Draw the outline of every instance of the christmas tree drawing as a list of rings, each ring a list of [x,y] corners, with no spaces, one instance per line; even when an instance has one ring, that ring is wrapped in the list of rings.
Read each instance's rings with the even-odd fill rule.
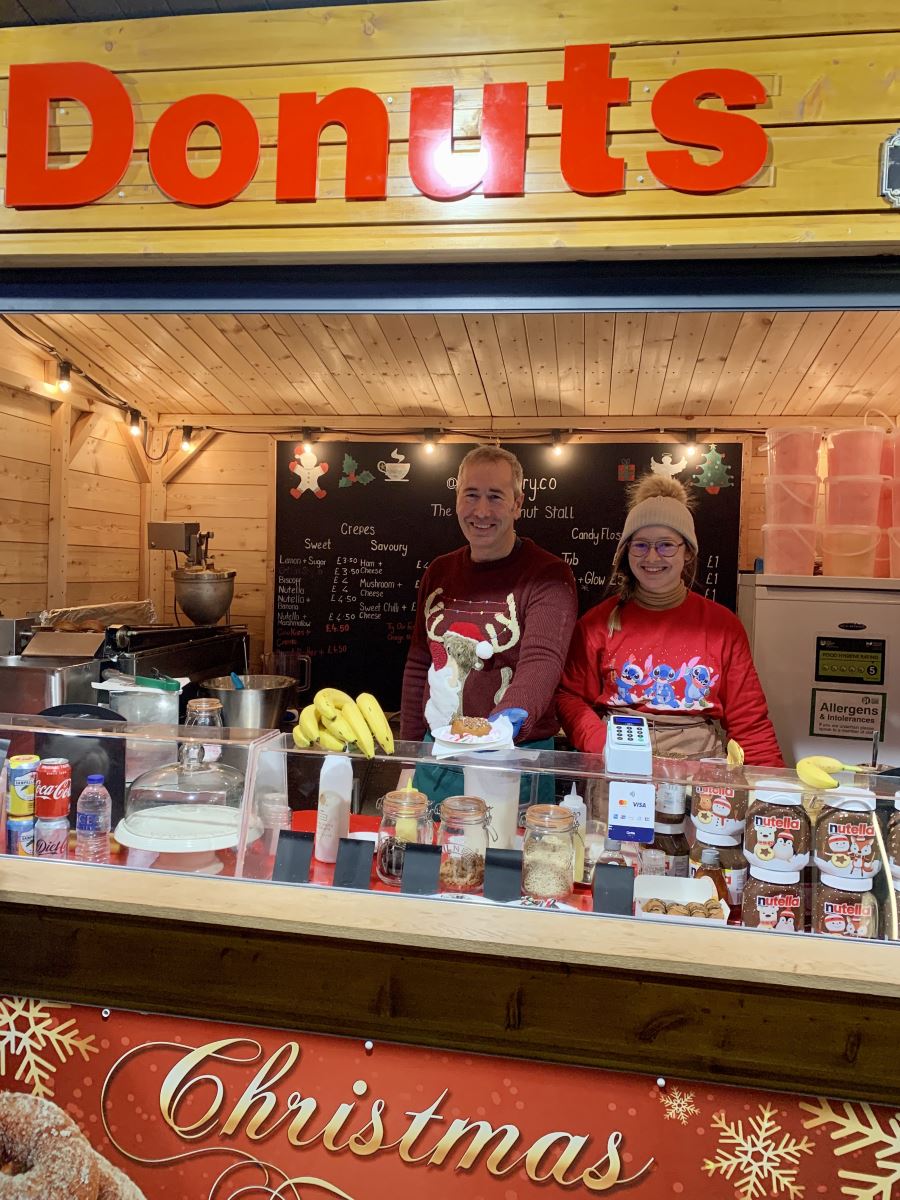
[[[720,489],[733,486],[733,482],[730,477],[731,469],[724,461],[723,455],[717,452],[715,444],[710,443],[704,455],[699,470],[691,478],[696,487],[706,488],[707,492],[714,495],[718,493]]]

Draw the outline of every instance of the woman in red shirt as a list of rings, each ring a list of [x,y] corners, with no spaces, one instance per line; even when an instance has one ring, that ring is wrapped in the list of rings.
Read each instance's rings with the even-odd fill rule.
[[[638,481],[613,564],[612,596],[586,613],[576,625],[557,698],[557,709],[563,727],[575,750],[600,753],[605,743],[607,713],[635,711],[647,717],[656,754],[665,755],[674,749],[692,758],[721,756],[728,737],[742,745],[748,765],[784,766],[743,626],[732,611],[691,591],[696,576],[698,544],[686,489],[676,479],[651,474]]]

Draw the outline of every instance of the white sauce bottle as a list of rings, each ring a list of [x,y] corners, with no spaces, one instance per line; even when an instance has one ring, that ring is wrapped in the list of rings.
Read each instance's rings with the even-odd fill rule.
[[[345,754],[331,754],[325,757],[320,773],[318,799],[318,808],[315,839],[315,857],[322,862],[336,862],[340,838],[348,836],[353,777],[351,760]]]

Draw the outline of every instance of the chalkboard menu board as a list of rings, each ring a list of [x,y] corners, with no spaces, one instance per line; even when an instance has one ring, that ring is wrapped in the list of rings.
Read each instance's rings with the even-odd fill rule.
[[[353,692],[372,690],[388,710],[399,707],[403,665],[414,622],[417,584],[430,560],[465,543],[455,517],[455,479],[458,465],[471,444],[438,442],[430,455],[422,443],[319,442],[307,454],[293,441],[278,442],[276,499],[275,649],[297,649],[312,655],[312,690],[331,685]],[[694,512],[701,552],[696,589],[732,609],[736,606],[742,449],[736,442],[700,446],[692,463],[686,460],[682,443],[571,443],[557,456],[547,444],[511,444],[525,471],[525,503],[516,530],[569,561],[578,583],[582,613],[604,597],[614,550],[625,518],[627,483],[649,470],[671,474],[685,484],[697,500]]]

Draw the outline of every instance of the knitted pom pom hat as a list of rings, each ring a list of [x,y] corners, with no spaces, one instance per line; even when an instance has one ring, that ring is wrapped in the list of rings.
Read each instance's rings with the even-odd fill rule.
[[[651,526],[665,526],[680,535],[696,554],[699,548],[693,518],[690,510],[691,500],[684,485],[673,477],[647,473],[630,490],[630,505],[621,537],[614,559],[614,567],[618,566],[630,538],[640,529]]]

